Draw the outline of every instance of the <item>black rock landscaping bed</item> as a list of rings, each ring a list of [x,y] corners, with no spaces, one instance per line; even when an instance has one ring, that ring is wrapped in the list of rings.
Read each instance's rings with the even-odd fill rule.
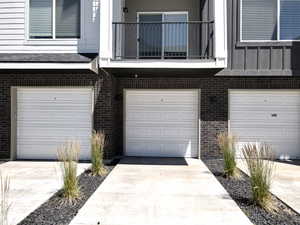
[[[112,170],[116,162],[112,164],[105,167],[109,171],[105,176],[99,177],[101,176],[92,176],[89,171],[86,171],[79,176],[79,184],[81,193],[81,197],[75,203],[71,205],[64,203],[63,205],[61,195],[61,190],[54,194],[51,198],[30,214],[17,225],[68,225],[89,198],[96,190]]]
[[[209,169],[215,176],[222,185],[245,214],[246,214],[253,224],[258,225],[300,225],[300,215],[294,211],[284,203],[273,195],[274,203],[277,205],[278,211],[277,213],[271,213],[253,204],[251,200],[251,196],[250,179],[246,174],[241,171],[241,179],[228,179],[223,176],[223,160],[219,159],[210,159],[206,160],[203,160]]]

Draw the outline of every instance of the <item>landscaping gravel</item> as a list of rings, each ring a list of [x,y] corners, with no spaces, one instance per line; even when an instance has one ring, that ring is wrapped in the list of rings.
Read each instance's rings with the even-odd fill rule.
[[[209,159],[207,160],[203,160],[209,169],[223,186],[245,214],[248,216],[252,223],[256,225],[300,225],[300,215],[294,211],[284,203],[273,195],[274,203],[279,209],[277,213],[271,213],[257,206],[252,203],[251,198],[250,180],[248,176],[241,171],[241,179],[228,179],[223,176],[223,160],[217,159]]]
[[[107,175],[102,177],[98,176],[92,176],[89,171],[86,171],[79,176],[79,182],[81,193],[81,197],[74,204],[70,205],[62,202],[61,194],[61,190],[56,193],[52,197],[33,212],[24,219],[17,225],[68,225],[71,221],[76,215],[80,209],[101,184],[109,173],[110,173],[114,166],[112,165],[106,167],[108,171]]]

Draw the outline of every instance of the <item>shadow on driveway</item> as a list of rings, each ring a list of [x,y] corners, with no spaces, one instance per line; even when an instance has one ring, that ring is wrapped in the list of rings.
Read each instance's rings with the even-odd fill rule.
[[[119,162],[119,164],[128,165],[164,165],[168,166],[169,165],[184,166],[188,166],[188,164],[185,158],[168,158],[150,157],[126,157]]]
[[[293,165],[300,166],[300,160],[298,159],[296,160],[275,160],[275,162],[287,164]]]

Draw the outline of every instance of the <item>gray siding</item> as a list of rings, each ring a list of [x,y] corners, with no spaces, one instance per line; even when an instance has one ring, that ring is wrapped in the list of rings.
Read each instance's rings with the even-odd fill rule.
[[[276,76],[285,75],[296,75],[300,74],[300,42],[240,42],[240,0],[228,0],[227,2],[228,46],[228,68],[219,72],[219,75],[252,75],[263,76],[278,75]],[[213,18],[213,13],[211,7],[208,6],[212,4],[213,0],[203,0],[204,9],[201,17],[206,17]],[[207,8],[210,8],[208,11]]]

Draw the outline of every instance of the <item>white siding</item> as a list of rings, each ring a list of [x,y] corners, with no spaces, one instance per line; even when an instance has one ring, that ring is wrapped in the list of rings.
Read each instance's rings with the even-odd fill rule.
[[[198,157],[198,91],[194,90],[145,90],[139,91],[127,90],[126,95],[126,155],[131,156],[148,156],[171,157]]]
[[[81,40],[66,40],[44,41],[34,41],[34,43],[26,40],[26,14],[27,0],[0,0],[0,53],[58,53],[62,52],[65,53],[88,52],[98,52],[99,44],[99,26],[100,0],[81,0],[82,13]]]

